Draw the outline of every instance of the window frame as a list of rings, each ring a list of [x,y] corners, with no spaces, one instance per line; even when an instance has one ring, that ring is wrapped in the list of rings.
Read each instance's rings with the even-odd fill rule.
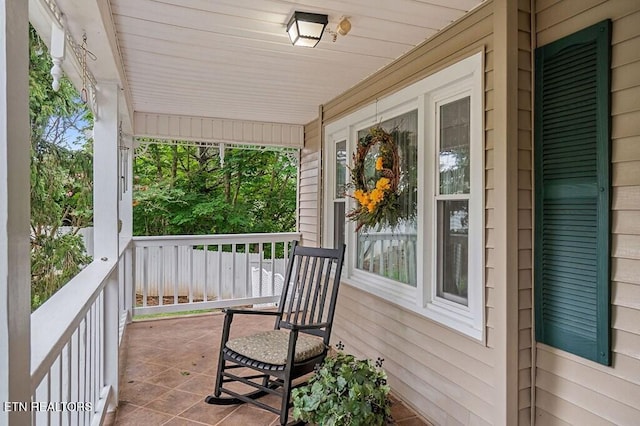
[[[333,215],[333,193],[335,185],[335,148],[337,141],[346,140],[348,166],[352,165],[351,153],[355,150],[358,132],[381,122],[414,110],[418,111],[417,141],[418,149],[418,174],[416,268],[417,286],[413,287],[357,268],[357,237],[354,223],[347,218],[345,227],[347,250],[343,275],[344,282],[453,329],[478,341],[485,342],[484,311],[485,302],[484,257],[484,129],[483,117],[484,105],[484,52],[480,51],[419,81],[335,121],[324,126],[323,161],[325,172],[323,178],[324,217],[323,244],[329,246],[333,243],[333,229],[335,222]],[[437,205],[435,198],[439,166],[435,133],[439,128],[435,121],[436,102],[470,96],[470,157],[469,232],[469,263],[468,307],[437,296],[437,229],[435,209]],[[348,196],[345,201],[346,214],[355,208],[357,202]]]
[[[327,246],[335,247],[335,244],[333,231],[336,225],[334,211],[336,202],[343,202],[345,207],[345,221],[347,220],[346,215],[348,212],[348,204],[345,189],[345,197],[339,199],[335,193],[336,185],[335,179],[337,171],[336,162],[337,149],[336,147],[338,143],[345,141],[347,152],[347,166],[346,181],[348,184],[349,178],[349,173],[348,168],[349,162],[349,147],[346,129],[332,133],[331,138],[325,140],[324,170],[325,170],[323,195],[324,201],[323,211],[324,213],[324,230],[325,234],[323,240]],[[348,230],[345,223],[345,231],[344,242],[346,239]]]

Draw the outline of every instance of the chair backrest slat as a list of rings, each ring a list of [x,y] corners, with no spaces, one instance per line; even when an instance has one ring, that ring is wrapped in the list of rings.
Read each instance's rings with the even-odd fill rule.
[[[322,294],[320,298],[320,304],[318,314],[318,322],[321,322],[322,320],[325,308],[325,303],[327,299],[327,294],[329,290],[330,284],[329,282],[330,278],[330,274],[326,274],[324,278],[324,282],[322,290]],[[331,270],[331,267],[332,263],[330,263],[329,270]]]
[[[319,269],[317,279],[313,280],[316,283],[311,303],[312,303],[311,308],[309,314],[310,321],[315,323],[321,322],[322,315],[321,314],[317,317],[315,316],[318,303],[319,299],[323,296],[323,285],[322,276],[328,275],[327,271],[331,272],[331,265],[332,263],[330,259],[321,259],[321,264]]]
[[[331,330],[341,273],[345,249],[344,245],[337,249],[303,247],[294,242],[287,267],[284,286],[279,306],[280,316],[276,322],[276,328],[280,328],[282,323],[288,323],[301,325],[326,323],[330,324],[323,329],[307,331],[309,333],[323,337],[326,344],[328,344]]]

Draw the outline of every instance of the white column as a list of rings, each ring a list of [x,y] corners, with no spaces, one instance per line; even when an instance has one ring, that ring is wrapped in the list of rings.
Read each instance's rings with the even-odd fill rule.
[[[124,135],[121,141],[121,155],[126,157],[126,164],[122,164],[121,176],[120,177],[121,191],[119,209],[119,214],[121,222],[120,239],[121,245],[130,243],[133,231],[133,212],[132,208],[133,198],[133,174],[134,146],[133,137],[130,135]]]
[[[126,163],[121,165],[120,177],[121,189],[121,198],[119,206],[119,212],[121,224],[120,237],[120,248],[128,245],[131,241],[133,230],[133,167],[135,143],[131,135],[124,135],[120,142],[121,148],[120,157],[126,157]],[[134,293],[134,277],[135,271],[133,268],[133,252],[134,248],[128,247],[123,254],[123,262],[120,264],[123,269],[121,273],[120,291],[121,309],[125,309],[128,314],[128,320],[131,320],[133,304],[134,300],[132,296]]]
[[[7,411],[4,402],[30,402],[30,235],[29,231],[30,211],[30,177],[28,87],[28,2],[21,0],[0,0],[0,425],[25,425],[30,423],[30,411]]]
[[[114,83],[100,83],[97,89],[98,104],[101,108],[94,124],[94,259],[101,259],[105,257],[109,260],[117,261],[119,236],[118,231],[118,204],[119,200],[118,187],[119,178],[118,169],[119,153],[118,144],[119,136],[118,85]]]
[[[118,171],[119,151],[118,145],[119,139],[119,121],[118,100],[119,88],[116,83],[99,83],[97,90],[97,100],[100,107],[99,114],[94,125],[94,259],[100,261],[117,262],[119,254],[118,216],[119,188],[119,175]],[[118,340],[119,318],[118,272],[117,268],[111,275],[105,287],[104,302],[105,321],[104,362],[104,371],[105,385],[112,386],[114,398],[111,403],[118,403]]]

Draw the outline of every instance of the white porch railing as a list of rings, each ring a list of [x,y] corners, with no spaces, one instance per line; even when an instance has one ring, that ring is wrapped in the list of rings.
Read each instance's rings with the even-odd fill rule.
[[[132,266],[134,274],[135,287],[129,298],[135,301],[134,315],[216,308],[238,305],[276,303],[281,292],[285,267],[292,241],[301,239],[299,233],[277,233],[273,234],[244,234],[185,236],[133,237]]]
[[[32,401],[28,408],[32,413],[32,425],[98,425],[102,423],[108,406],[116,402],[114,398],[118,384],[111,382],[113,377],[117,378],[117,348],[113,348],[113,340],[117,346],[119,322],[116,314],[113,322],[118,302],[118,281],[116,271],[116,261],[96,260],[84,269],[31,315],[31,377]]]
[[[297,233],[257,234],[134,238],[131,243],[123,242],[119,260],[95,260],[55,294],[31,315],[31,387],[32,401],[23,407],[14,407],[31,411],[33,425],[99,425],[103,423],[108,407],[117,404],[118,379],[118,348],[128,319],[134,314],[212,308],[238,305],[274,303],[281,293],[284,270],[292,241],[301,238]]]

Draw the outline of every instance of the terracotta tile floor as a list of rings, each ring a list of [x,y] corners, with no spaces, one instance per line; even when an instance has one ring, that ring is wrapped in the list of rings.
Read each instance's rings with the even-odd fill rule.
[[[228,406],[216,406],[205,403],[203,399],[213,391],[223,315],[217,314],[135,322],[128,326],[126,337],[126,368],[120,391],[120,402],[117,412],[108,417],[107,424],[119,426],[161,425],[180,426],[210,425],[231,426],[259,426],[279,425],[278,416],[250,405]],[[397,425],[428,425],[404,404],[394,398],[392,413]],[[270,321],[258,322],[249,318],[235,317],[232,337],[272,328],[274,324]],[[268,402],[269,396],[261,399]]]

